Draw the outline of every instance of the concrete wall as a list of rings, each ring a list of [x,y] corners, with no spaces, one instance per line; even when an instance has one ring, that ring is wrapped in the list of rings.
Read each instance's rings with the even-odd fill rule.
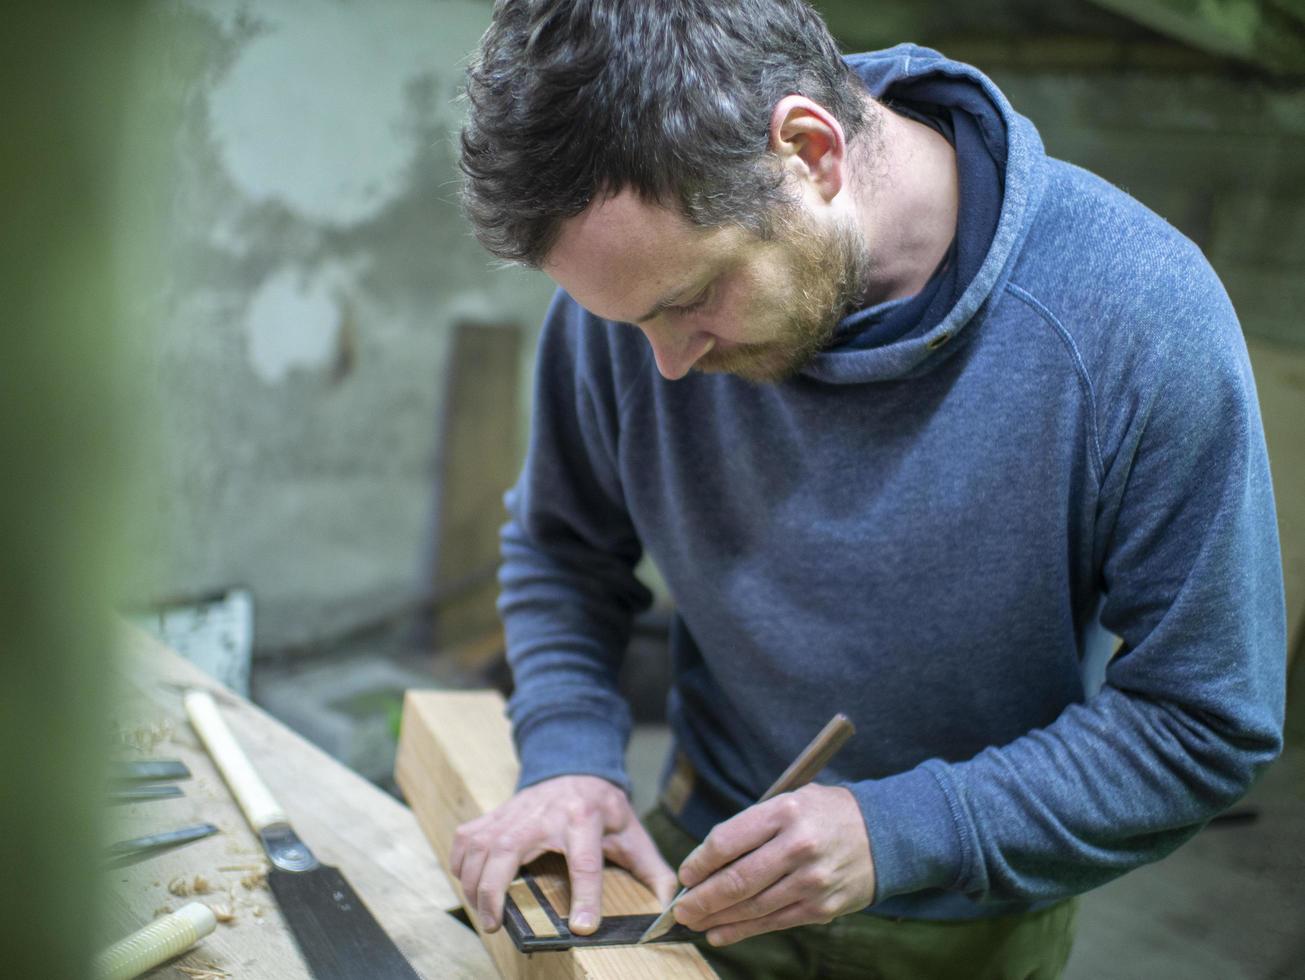
[[[453,145],[461,109],[452,103],[466,58],[488,21],[489,1],[445,0],[196,2],[165,5],[172,47],[167,75],[151,87],[159,99],[177,101],[183,124],[175,143],[179,178],[168,199],[173,275],[157,298],[165,328],[141,377],[164,432],[152,509],[157,516],[141,548],[161,557],[142,596],[191,595],[235,584],[249,586],[256,600],[256,645],[264,650],[302,645],[383,614],[427,590],[443,378],[452,324],[461,319],[534,326],[551,290],[542,276],[492,270],[458,214]]]
[[[452,324],[461,318],[534,327],[551,290],[542,276],[491,269],[457,212],[453,141],[461,110],[453,101],[465,59],[489,19],[490,0],[245,0],[168,0],[172,63],[151,89],[184,119],[175,144],[180,179],[167,196],[175,273],[156,298],[165,328],[140,376],[165,433],[151,510],[158,515],[139,548],[164,557],[140,592],[146,596],[197,594],[233,585],[249,586],[256,598],[256,646],[265,651],[306,645],[402,606],[429,585],[443,384]],[[1083,2],[1049,5],[1036,0],[983,0],[962,10],[943,3],[865,5],[847,0],[819,3],[852,49],[904,39],[933,42],[989,71],[1041,130],[1050,152],[1082,164],[1129,190],[1198,241],[1224,277],[1252,343],[1274,458],[1294,621],[1305,611],[1305,497],[1298,492],[1305,448],[1293,421],[1305,416],[1305,324],[1305,90],[1297,83],[1265,80],[1173,44]]]

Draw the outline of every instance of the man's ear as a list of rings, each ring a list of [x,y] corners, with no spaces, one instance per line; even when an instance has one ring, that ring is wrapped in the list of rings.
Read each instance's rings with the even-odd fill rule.
[[[837,119],[821,105],[803,96],[790,94],[778,101],[773,109],[770,126],[770,148],[778,155],[784,169],[814,190],[826,201],[831,200],[843,187],[847,178],[846,169],[847,148],[844,131]]]

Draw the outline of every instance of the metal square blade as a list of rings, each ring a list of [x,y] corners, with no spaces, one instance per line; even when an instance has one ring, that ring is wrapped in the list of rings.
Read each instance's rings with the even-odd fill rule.
[[[309,871],[294,873],[273,867],[268,878],[269,885],[315,980],[420,980],[419,976],[340,873],[335,867],[320,865]]]

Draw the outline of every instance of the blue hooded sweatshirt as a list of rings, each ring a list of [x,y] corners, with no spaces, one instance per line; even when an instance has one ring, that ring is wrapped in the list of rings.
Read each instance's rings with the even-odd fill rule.
[[[820,779],[850,789],[862,809],[877,874],[872,914],[949,920],[1027,910],[1083,891],[1168,853],[1241,795],[1280,750],[1284,703],[1285,611],[1270,478],[1251,370],[1236,317],[1223,288],[1195,245],[1127,195],[1085,171],[1046,156],[1035,129],[979,71],[910,45],[848,59],[873,96],[890,103],[907,92],[965,90],[992,107],[975,118],[1000,159],[999,215],[988,247],[941,316],[893,330],[885,343],[831,345],[792,380],[769,386],[706,373],[666,382],[637,331],[596,318],[559,292],[541,335],[532,440],[502,536],[501,605],[516,688],[509,706],[526,786],[559,774],[590,773],[627,786],[623,757],[631,722],[616,681],[632,618],[650,599],[632,571],[645,549],[661,570],[677,605],[672,627],[674,760],[666,771],[678,821],[697,837],[756,799],[836,710],[849,714],[858,730]]]

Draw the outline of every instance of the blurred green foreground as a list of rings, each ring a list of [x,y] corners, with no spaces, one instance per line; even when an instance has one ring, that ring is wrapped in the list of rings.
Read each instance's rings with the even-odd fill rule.
[[[140,201],[157,192],[161,158],[143,124],[128,111],[151,47],[140,3],[43,3],[8,9],[0,37],[4,129],[0,141],[2,342],[0,355],[0,745],[0,975],[31,980],[85,977],[97,926],[95,880],[104,760],[111,738],[106,691],[113,653],[110,609],[130,577],[117,547],[132,495],[124,484],[135,450],[119,364],[143,325],[129,313],[137,287],[149,280],[153,239]]]

